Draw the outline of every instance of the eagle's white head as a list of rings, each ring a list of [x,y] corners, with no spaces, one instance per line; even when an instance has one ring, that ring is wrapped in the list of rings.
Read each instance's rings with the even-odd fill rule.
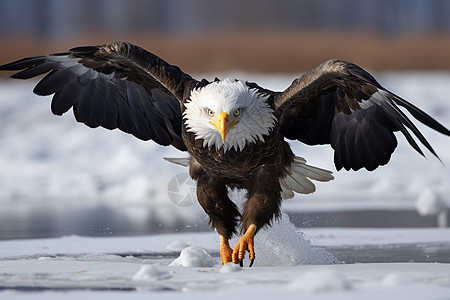
[[[264,141],[264,136],[267,136],[276,124],[276,118],[273,110],[267,102],[267,96],[261,96],[256,89],[250,89],[244,82],[239,80],[225,79],[225,80],[213,82],[199,89],[194,89],[191,93],[190,99],[185,104],[186,108],[183,115],[187,127],[187,131],[194,133],[196,139],[203,139],[203,147],[210,147],[214,146],[217,151],[224,145],[224,152],[232,148],[238,151],[242,151],[247,144],[259,141]]]

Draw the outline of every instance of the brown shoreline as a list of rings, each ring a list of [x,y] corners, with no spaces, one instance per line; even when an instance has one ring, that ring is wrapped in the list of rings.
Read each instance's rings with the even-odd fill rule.
[[[150,34],[141,34],[122,36],[98,34],[62,40],[43,40],[25,37],[12,37],[0,39],[0,64],[24,57],[61,52],[80,45],[96,45],[110,41],[125,40],[136,44],[162,57],[170,63],[180,66],[184,71],[190,73],[213,72],[223,72],[237,70],[249,72],[276,73],[290,73],[303,72],[331,58],[338,58],[351,61],[369,70],[450,70],[450,37],[437,35],[409,36],[382,36],[364,33],[352,34],[321,32],[300,32],[280,33],[270,32],[268,33],[241,33],[237,34],[221,33],[198,36],[165,36]]]

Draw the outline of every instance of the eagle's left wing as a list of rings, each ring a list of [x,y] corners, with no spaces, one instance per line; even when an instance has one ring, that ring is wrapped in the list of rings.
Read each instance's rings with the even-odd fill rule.
[[[397,145],[397,141],[393,132],[401,131],[413,148],[423,155],[421,150],[410,132],[414,134],[421,143],[426,146],[433,155],[437,156],[432,147],[408,117],[397,106],[403,106],[411,115],[424,124],[443,134],[450,136],[450,131],[424,112],[410,103],[385,89],[367,72],[354,64],[339,60],[331,60],[326,62],[297,79],[282,93],[275,96],[274,104],[280,121],[280,131],[287,139],[296,139],[310,145],[323,144],[330,144],[335,151],[334,160],[337,169],[356,170],[363,168],[374,170],[379,166],[387,163]]]

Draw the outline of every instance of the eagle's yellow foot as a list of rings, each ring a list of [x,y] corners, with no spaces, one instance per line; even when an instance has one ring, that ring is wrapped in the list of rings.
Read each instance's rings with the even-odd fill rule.
[[[228,241],[224,236],[220,235],[220,253],[221,261],[222,265],[226,265],[228,263],[232,261],[232,257],[233,249],[229,246],[229,242]]]
[[[250,268],[253,264],[255,258],[254,245],[254,238],[256,231],[256,225],[252,224],[248,228],[244,235],[240,238],[235,247],[232,254],[232,260],[235,264],[239,263],[242,268],[243,266],[243,262],[245,254],[245,250],[249,252],[249,258],[251,261],[249,266]]]

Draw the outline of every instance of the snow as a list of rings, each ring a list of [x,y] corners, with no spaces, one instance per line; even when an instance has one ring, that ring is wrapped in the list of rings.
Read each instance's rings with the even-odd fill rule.
[[[447,207],[446,203],[441,199],[441,197],[431,190],[427,189],[422,192],[419,196],[416,203],[416,208],[420,215],[427,216],[434,216],[446,211]]]
[[[404,295],[412,299],[446,299],[450,292],[450,264],[443,263],[401,262],[392,259],[383,263],[329,264],[301,264],[289,266],[277,265],[242,268],[232,264],[221,266],[218,251],[218,237],[214,232],[200,233],[167,234],[136,237],[112,237],[98,238],[74,236],[46,239],[9,240],[0,242],[0,298],[5,299],[57,299],[61,297],[72,299],[83,297],[91,299],[116,299],[120,297],[143,299],[150,297],[177,299],[204,299],[212,297],[224,300],[237,293],[245,297],[254,297],[264,299],[279,297],[290,299],[302,297],[309,299],[337,299],[344,297],[351,299],[378,299],[382,296],[392,300]],[[333,228],[329,234],[327,229],[305,229],[305,238],[313,241],[311,246],[322,250],[325,259],[330,251],[338,249],[329,245],[347,246],[352,249],[354,254],[359,252],[377,255],[373,250],[373,245],[388,253],[394,249],[405,246],[413,247],[419,245],[450,247],[450,229],[439,228],[415,229],[351,229]],[[267,250],[259,245],[266,243],[263,234],[256,237],[256,262],[262,261]],[[181,257],[187,261],[201,261],[203,252],[207,266],[182,266],[173,263]],[[194,245],[177,252],[165,249],[175,240]],[[303,248],[295,249],[287,245],[279,247],[286,247],[283,253],[291,251],[303,252]],[[277,249],[271,249],[274,256],[280,255]],[[194,251],[185,252],[189,248]]]
[[[341,291],[346,290],[351,288],[350,282],[341,274],[331,270],[319,270],[315,271],[308,272],[296,278],[290,283],[288,287],[294,291],[319,292],[326,292]]]
[[[151,265],[143,265],[136,274],[133,275],[132,280],[133,280],[140,281],[138,280],[147,281],[162,280],[171,278],[172,276],[169,272],[161,270],[157,265],[153,264]]]
[[[221,273],[228,273],[242,271],[243,269],[238,264],[234,264],[230,262],[229,264],[223,265],[219,271]]]
[[[336,212],[357,210],[372,211],[379,209],[416,211],[430,218],[439,217],[441,228],[297,228],[291,223],[287,214],[270,229],[260,231],[255,240],[256,260],[252,268],[220,264],[218,235],[209,230],[204,212],[195,200],[195,184],[187,178],[187,169],[164,161],[162,157],[182,157],[186,155],[174,149],[140,141],[124,133],[102,129],[90,129],[76,122],[70,113],[58,118],[50,114],[50,97],[38,97],[31,93],[34,82],[0,81],[0,299],[124,299],[146,299],[150,297],[177,299],[228,299],[238,293],[242,297],[254,298],[319,299],[400,299],[448,299],[450,294],[450,233],[446,220],[450,199],[450,139],[417,124],[434,148],[443,163],[426,151],[427,160],[412,150],[404,138],[398,135],[399,145],[389,164],[372,172],[334,172],[335,180],[325,183],[316,183],[316,193],[298,196],[283,203],[283,212]],[[375,74],[381,84],[428,112],[445,126],[450,127],[450,103],[447,96],[450,73],[422,73],[389,73]],[[327,146],[310,147],[292,142],[292,148],[297,155],[305,157],[309,164],[334,171],[332,149]],[[282,90],[290,84],[295,76],[238,74],[240,78],[248,79],[268,88]],[[233,190],[230,196],[242,206],[242,194]]]
[[[169,264],[169,266],[195,267],[213,267],[216,263],[206,250],[195,246],[189,246],[182,250],[179,257]]]
[[[437,223],[439,227],[448,227],[448,216],[447,212],[448,208],[448,205],[444,199],[444,197],[431,190],[426,189],[419,196],[416,202],[416,208],[419,214],[423,216],[430,217],[437,216]]]

